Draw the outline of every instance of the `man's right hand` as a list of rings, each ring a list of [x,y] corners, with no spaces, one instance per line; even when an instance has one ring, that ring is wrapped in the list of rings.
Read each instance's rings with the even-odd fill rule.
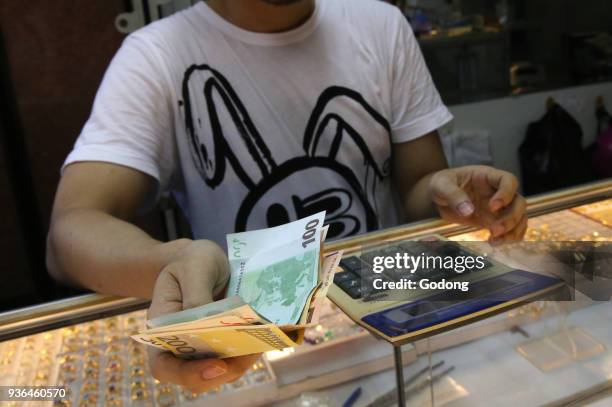
[[[51,274],[57,279],[86,287],[102,293],[131,297],[152,298],[149,316],[153,317],[205,304],[212,301],[223,291],[229,276],[229,265],[224,251],[217,245],[209,241],[181,239],[165,243],[159,242],[129,222],[157,188],[155,179],[146,174],[124,166],[102,162],[77,162],[65,167],[56,197],[53,213],[53,219],[48,238],[47,262]],[[202,392],[238,378],[256,361],[260,355],[223,360],[211,359],[192,361],[181,360],[168,353],[152,351],[149,361],[153,375],[160,380],[179,384],[195,392]]]
[[[148,319],[210,303],[222,293],[229,278],[229,265],[224,251],[213,242],[201,240],[181,242],[183,246],[163,269],[157,279],[155,286],[151,305],[148,312]],[[154,377],[161,381],[180,385],[195,393],[199,393],[211,390],[225,383],[237,380],[259,359],[259,354],[233,358],[221,359],[182,360],[172,354],[150,347],[148,351],[150,368]]]

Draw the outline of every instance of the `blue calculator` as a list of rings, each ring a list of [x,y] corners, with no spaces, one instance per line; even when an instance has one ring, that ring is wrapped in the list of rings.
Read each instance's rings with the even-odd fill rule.
[[[519,304],[551,295],[566,286],[563,281],[555,277],[511,268],[455,242],[449,241],[437,236],[433,236],[419,241],[409,240],[389,242],[362,249],[345,256],[340,263],[341,270],[335,273],[334,282],[327,296],[354,321],[376,335],[392,343],[406,343],[496,314]],[[380,266],[386,258],[401,259],[407,256],[419,256],[423,259],[446,259],[452,267],[440,267],[441,262],[432,266],[424,264],[417,270],[400,270],[389,261],[385,270],[374,272],[375,266]],[[479,268],[457,272],[452,263],[453,258],[480,258]],[[407,286],[409,281],[413,281],[409,288],[395,288]],[[396,285],[401,280],[403,285]]]

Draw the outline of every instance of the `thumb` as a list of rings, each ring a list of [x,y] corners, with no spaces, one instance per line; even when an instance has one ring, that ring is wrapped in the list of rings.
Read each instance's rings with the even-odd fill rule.
[[[444,171],[434,178],[432,184],[432,200],[438,205],[452,208],[460,217],[468,217],[472,215],[475,209],[473,204],[467,193],[460,188],[455,177]]]
[[[184,309],[189,309],[210,303],[214,301],[214,289],[217,282],[216,275],[217,274],[214,270],[200,269],[199,267],[185,274],[183,281],[181,281],[182,296]]]
[[[183,309],[182,304],[182,295],[179,282],[169,270],[164,270],[159,274],[155,284],[151,304],[148,311],[147,319],[151,319],[163,315],[180,311]]]
[[[229,264],[222,251],[222,255],[213,252],[204,263],[191,263],[183,272],[179,281],[182,292],[183,309],[187,309],[213,302],[215,297],[224,289],[229,277]]]

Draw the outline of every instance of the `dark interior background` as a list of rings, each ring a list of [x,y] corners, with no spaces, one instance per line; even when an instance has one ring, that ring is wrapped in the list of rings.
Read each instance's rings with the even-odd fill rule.
[[[115,17],[127,9],[123,0],[58,0],[54,1],[33,0],[29,1],[0,1],[1,58],[2,88],[0,163],[0,211],[4,218],[0,224],[0,240],[2,288],[0,292],[0,311],[80,293],[60,286],[48,279],[44,264],[44,247],[54,195],[60,176],[60,168],[89,114],[95,94],[107,66],[125,36],[115,29]],[[163,237],[163,230],[158,213],[154,213],[149,217],[139,220],[140,225],[156,236]]]
[[[553,89],[608,80],[612,79],[612,66],[611,57],[612,37],[607,38],[607,49],[593,45],[590,41],[597,37],[605,42],[605,34],[612,35],[612,2],[608,0],[395,0],[390,2],[404,9],[417,29],[423,15],[434,27],[438,34],[432,36],[425,32],[420,38],[422,48],[434,79],[446,103],[451,104],[478,101],[508,95]],[[522,86],[520,90],[511,85],[510,67],[520,63],[528,63],[540,69],[541,78],[529,86]],[[472,32],[461,35],[449,33],[454,29],[472,25]]]

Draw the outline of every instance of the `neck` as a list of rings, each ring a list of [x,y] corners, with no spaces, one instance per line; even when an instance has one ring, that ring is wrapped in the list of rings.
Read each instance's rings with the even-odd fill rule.
[[[271,33],[287,31],[297,27],[304,23],[314,12],[315,4],[315,0],[300,0],[290,4],[284,5],[279,5],[271,4],[261,0],[207,0],[208,6],[224,19],[236,26],[248,31],[264,33]]]

